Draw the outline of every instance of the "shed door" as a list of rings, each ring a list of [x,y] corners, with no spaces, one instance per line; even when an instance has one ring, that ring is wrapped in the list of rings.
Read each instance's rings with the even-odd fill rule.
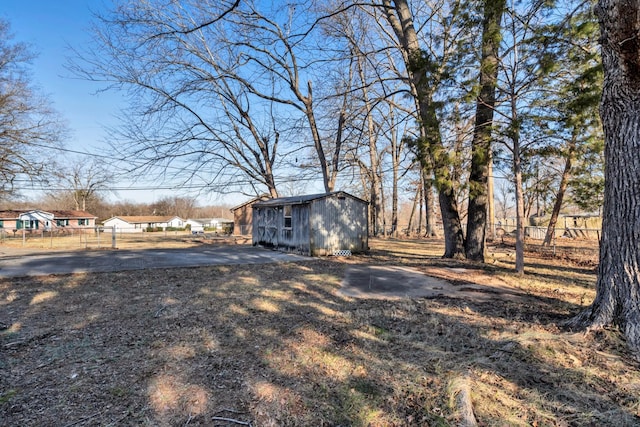
[[[277,247],[278,241],[277,235],[278,227],[278,212],[277,208],[264,208],[260,209],[259,222],[257,225],[257,242],[271,244]]]

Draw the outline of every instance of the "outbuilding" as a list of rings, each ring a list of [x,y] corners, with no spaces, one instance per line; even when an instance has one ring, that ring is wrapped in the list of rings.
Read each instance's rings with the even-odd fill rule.
[[[253,206],[253,231],[252,238],[253,244],[277,249],[282,251],[314,256],[330,255],[349,252],[354,253],[368,251],[368,202],[342,191],[328,193],[278,198],[255,202]]]
[[[253,230],[253,204],[260,201],[268,200],[268,196],[260,196],[247,201],[235,207],[231,208],[234,217],[233,232],[235,235],[242,236],[252,236]]]

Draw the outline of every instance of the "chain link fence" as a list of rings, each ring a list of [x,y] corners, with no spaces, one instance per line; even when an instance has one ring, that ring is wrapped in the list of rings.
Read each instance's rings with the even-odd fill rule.
[[[96,227],[93,229],[56,231],[38,230],[18,230],[14,232],[8,231],[0,232],[0,247],[10,248],[63,250],[92,249],[130,249],[184,247],[196,245],[217,243],[224,244],[241,244],[251,242],[251,237],[236,237],[224,232],[191,232],[187,230],[171,230],[161,229],[154,231],[120,228],[116,230],[110,227]]]

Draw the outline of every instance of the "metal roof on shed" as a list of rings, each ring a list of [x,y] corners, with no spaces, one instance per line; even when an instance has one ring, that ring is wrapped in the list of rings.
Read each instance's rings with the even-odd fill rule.
[[[288,197],[275,198],[257,202],[253,204],[253,207],[271,207],[284,205],[303,204],[309,203],[315,200],[331,197],[348,197],[363,202],[361,203],[369,204],[364,200],[342,191],[337,191],[335,192],[314,194]]]

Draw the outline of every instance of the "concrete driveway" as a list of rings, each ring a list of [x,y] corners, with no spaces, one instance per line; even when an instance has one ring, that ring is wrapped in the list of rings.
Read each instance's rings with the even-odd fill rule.
[[[89,272],[109,272],[155,268],[175,268],[237,264],[255,264],[302,261],[310,258],[246,245],[197,247],[174,249],[111,250],[34,253],[24,254],[6,247],[0,251],[0,277],[12,277]]]

